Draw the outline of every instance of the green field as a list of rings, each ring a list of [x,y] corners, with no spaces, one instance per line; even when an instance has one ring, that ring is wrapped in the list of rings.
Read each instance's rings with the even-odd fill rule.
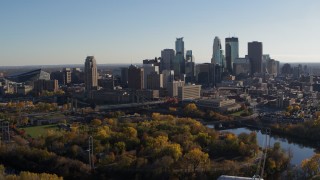
[[[241,110],[241,111],[236,112],[230,115],[235,116],[241,116],[241,115],[244,111]]]
[[[56,130],[58,129],[57,124],[50,124],[52,125],[48,125],[36,126],[21,128],[25,130],[27,135],[29,135],[34,138],[44,135],[46,135],[48,130]]]

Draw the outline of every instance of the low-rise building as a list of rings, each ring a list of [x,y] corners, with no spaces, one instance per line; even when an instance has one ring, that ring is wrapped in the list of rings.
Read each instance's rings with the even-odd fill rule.
[[[200,98],[201,85],[184,85],[186,86],[182,86],[178,87],[178,99],[180,100],[191,99],[195,99]]]
[[[178,95],[178,87],[184,86],[185,84],[185,82],[183,81],[171,81],[173,82],[168,82],[167,85],[168,96],[171,97],[177,97]]]
[[[203,99],[198,101],[197,104],[197,105],[199,108],[208,109],[214,110],[222,112],[227,111],[232,111],[240,109],[242,107],[237,103],[236,103],[235,99],[219,98],[215,99]]]
[[[43,91],[48,91],[55,92],[59,89],[58,82],[57,80],[38,80],[34,82],[34,91],[37,93],[41,93]]]

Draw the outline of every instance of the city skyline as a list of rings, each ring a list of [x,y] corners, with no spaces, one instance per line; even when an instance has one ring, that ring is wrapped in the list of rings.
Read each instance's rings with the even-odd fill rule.
[[[239,57],[244,57],[247,53],[247,42],[258,41],[263,43],[265,54],[270,54],[273,58],[282,62],[320,62],[320,48],[317,43],[319,37],[320,24],[317,18],[320,14],[317,10],[320,4],[318,1],[282,1],[254,2],[246,0],[241,2],[231,1],[224,2],[216,1],[200,1],[196,3],[189,1],[164,1],[158,2],[141,0],[134,2],[112,2],[98,1],[94,2],[78,1],[52,1],[41,2],[37,1],[25,2],[0,1],[0,10],[1,30],[0,47],[3,51],[0,55],[0,66],[39,65],[68,64],[82,64],[85,56],[94,55],[100,64],[111,64],[120,63],[124,64],[139,63],[144,59],[160,57],[162,49],[175,49],[174,40],[179,37],[184,37],[185,49],[192,51],[198,63],[210,62],[212,57],[212,43],[217,35],[221,40],[222,48],[225,52],[225,38],[234,36],[239,38]],[[176,12],[181,7],[181,13]]]

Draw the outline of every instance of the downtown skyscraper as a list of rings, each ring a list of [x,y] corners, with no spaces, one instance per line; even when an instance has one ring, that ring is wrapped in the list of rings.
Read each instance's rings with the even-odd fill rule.
[[[160,68],[160,72],[161,74],[163,70],[172,70],[173,68],[173,64],[175,56],[175,52],[174,49],[165,49],[161,51],[161,57]]]
[[[239,57],[239,47],[238,38],[236,37],[225,38],[225,50],[226,56],[225,54],[226,60],[226,67],[228,72],[231,73],[233,72],[233,63],[235,59]]]
[[[185,61],[184,44],[183,37],[179,38],[176,38],[175,45],[176,54],[174,60],[173,65],[173,69],[176,76],[180,76],[180,75],[185,73]]]
[[[86,61],[85,59],[84,73],[85,79],[84,77],[85,83],[85,90],[88,91],[97,89],[98,85],[98,75],[96,61],[94,57],[95,56],[87,56]]]
[[[195,60],[194,56],[192,52],[192,50],[187,50],[186,53],[185,71],[186,77],[185,81],[188,83],[190,82],[194,82],[195,80]]]
[[[263,72],[262,67],[262,63],[263,49],[262,42],[253,41],[248,43],[248,57],[250,58],[251,68],[251,74],[253,75],[255,73],[261,73]]]
[[[212,63],[219,65],[222,67],[225,67],[224,57],[222,48],[220,38],[216,36],[214,39],[213,48],[213,52],[211,62]]]

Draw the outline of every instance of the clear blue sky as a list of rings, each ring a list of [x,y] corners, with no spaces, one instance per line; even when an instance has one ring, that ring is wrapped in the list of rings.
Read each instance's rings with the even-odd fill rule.
[[[159,57],[162,49],[167,48],[174,48],[175,37],[184,37],[186,51],[192,49],[197,63],[209,62],[212,55],[212,46],[214,37],[219,36],[224,47],[224,38],[230,36],[238,36],[240,44],[240,56],[244,56],[247,52],[247,42],[256,40],[263,42],[264,53],[283,62],[320,62],[320,0],[314,0],[27,0],[23,1],[13,0],[0,0],[0,66],[16,65],[83,64],[86,55],[95,55],[98,64],[119,63],[140,63],[143,59]]]

